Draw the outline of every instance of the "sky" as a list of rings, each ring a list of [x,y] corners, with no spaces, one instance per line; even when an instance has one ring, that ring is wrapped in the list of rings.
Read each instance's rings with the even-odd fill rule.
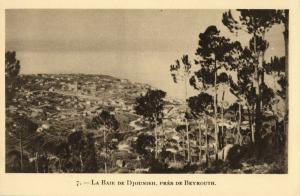
[[[170,75],[170,65],[174,64],[175,60],[181,58],[184,53],[193,58],[198,45],[199,34],[211,25],[216,25],[223,35],[231,39],[240,41],[243,45],[247,45],[250,38],[246,33],[232,34],[222,23],[222,13],[226,10],[97,10],[32,10],[6,10],[6,51],[15,50],[21,63],[21,74],[44,73],[72,73],[105,74],[128,79],[134,82],[147,83],[157,88],[163,89],[172,97],[183,98],[184,94],[183,85],[179,84],[174,84]],[[270,46],[266,53],[267,60],[272,56],[284,56],[283,25],[276,25],[266,34],[266,38],[269,42]],[[189,94],[196,93],[189,88]],[[234,16],[238,13],[233,12]]]

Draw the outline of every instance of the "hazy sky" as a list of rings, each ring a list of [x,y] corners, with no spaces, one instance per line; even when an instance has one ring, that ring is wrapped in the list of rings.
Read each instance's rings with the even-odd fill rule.
[[[210,25],[216,25],[224,36],[241,41],[243,45],[248,44],[249,36],[245,33],[241,33],[237,36],[229,32],[223,25],[221,21],[224,10],[6,10],[6,50],[15,50],[18,58],[21,62],[21,73],[25,74],[34,73],[93,73],[106,74],[129,79],[133,81],[147,83],[165,90],[172,96],[182,97],[181,86],[173,84],[169,70],[170,65],[184,54],[189,54],[192,58],[198,45],[198,35]],[[283,29],[282,25],[277,25],[265,35],[271,45],[266,54],[267,59],[274,55],[284,56]]]

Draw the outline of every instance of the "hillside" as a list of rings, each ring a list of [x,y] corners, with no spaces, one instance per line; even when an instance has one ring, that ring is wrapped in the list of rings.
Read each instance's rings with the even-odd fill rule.
[[[98,167],[97,172],[104,172],[104,168],[108,167],[108,172],[149,172],[143,161],[149,158],[145,151],[154,152],[154,144],[151,139],[154,135],[153,127],[140,116],[135,113],[134,106],[137,97],[146,93],[148,89],[153,87],[146,84],[134,83],[127,80],[104,75],[68,74],[39,74],[35,75],[21,75],[19,81],[22,85],[17,91],[13,99],[6,106],[6,152],[7,156],[6,165],[17,168],[21,158],[27,167],[27,171],[31,172],[36,168],[40,168],[41,160],[47,163],[46,172],[82,172],[76,164],[84,164],[75,158],[82,157],[73,153],[79,153],[74,150],[76,142],[84,142],[86,146],[89,140],[94,147],[87,150],[94,149],[95,157]],[[159,169],[150,172],[196,172],[197,169],[204,172],[201,168],[208,158],[211,160],[215,159],[214,151],[216,142],[214,131],[214,119],[210,115],[206,120],[193,118],[189,119],[189,135],[186,134],[185,113],[185,105],[178,100],[166,97],[164,101],[164,121],[157,129],[158,147],[159,156],[163,156],[162,163],[149,162]],[[218,121],[219,129],[225,132],[223,140],[224,148],[219,151],[218,155],[221,160],[225,160],[230,150],[235,149],[234,162],[238,163],[237,159],[241,159],[240,154],[247,157],[247,147],[250,143],[249,122],[245,120],[241,124],[241,131],[245,148],[232,148],[232,145],[236,139],[236,114],[228,109],[224,114],[223,123],[220,115]],[[246,157],[240,169],[235,170],[224,165],[225,171],[220,168],[209,167],[206,172],[211,172],[209,168],[214,172],[247,173],[264,173],[281,172],[282,162],[268,166],[263,162],[253,166]],[[89,126],[93,118],[103,112],[107,111],[116,118],[118,125],[117,131],[105,137],[102,129],[93,128]],[[191,162],[194,166],[186,165],[185,159],[187,148],[187,136],[189,136],[189,142],[191,153]],[[265,126],[269,127],[274,123],[272,117],[265,120]],[[109,147],[105,149],[103,139]],[[75,144],[71,143],[73,137],[78,138],[74,140]],[[201,156],[206,153],[210,156],[208,157]],[[269,137],[265,137],[267,143],[270,139]],[[60,169],[63,164],[65,169]],[[88,137],[92,133],[92,139]],[[12,169],[14,173],[18,170]],[[270,151],[269,146],[266,151]],[[24,157],[20,158],[21,153]],[[167,165],[158,165],[163,163]]]
[[[132,145],[132,141],[136,140],[138,135],[142,132],[147,132],[147,126],[143,125],[142,119],[135,113],[133,108],[136,98],[152,87],[146,84],[133,83],[125,79],[120,79],[105,75],[67,74],[60,74],[56,75],[48,74],[38,74],[36,75],[21,75],[20,80],[22,84],[12,101],[6,108],[6,124],[7,148],[6,152],[9,153],[21,150],[19,146],[20,140],[19,135],[16,131],[15,127],[19,120],[19,116],[33,123],[37,127],[32,127],[27,132],[23,132],[23,150],[30,158],[35,150],[32,146],[40,146],[40,150],[44,150],[48,153],[54,154],[55,143],[66,140],[68,135],[75,131],[83,129],[86,130],[86,126],[91,120],[95,116],[105,109],[115,115],[120,125],[118,129],[117,144],[119,150],[129,152],[135,154],[131,151]],[[168,98],[165,100],[167,108],[176,108],[180,110],[180,103],[172,99]],[[96,145],[101,143],[103,136],[101,131],[88,129],[89,132],[93,132],[96,140]],[[172,113],[179,115],[175,112]]]

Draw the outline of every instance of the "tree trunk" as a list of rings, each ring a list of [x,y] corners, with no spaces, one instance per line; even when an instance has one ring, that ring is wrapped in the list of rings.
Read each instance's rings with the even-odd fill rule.
[[[218,160],[218,130],[217,113],[217,62],[215,58],[214,70],[215,68],[214,75],[214,112],[215,128],[215,146],[216,160]]]
[[[60,157],[58,160],[59,162],[59,173],[62,172],[61,161]]]
[[[259,73],[258,68],[260,67],[259,64],[260,64],[259,60],[259,56],[257,50],[256,36],[256,32],[255,30],[253,34],[254,42],[254,52],[256,60],[255,67],[254,75],[254,79],[253,83],[255,88],[256,96],[257,94],[256,106],[255,115],[256,113],[255,120],[255,133],[253,133],[252,131],[252,140],[254,144],[255,142],[255,134],[257,134],[259,132],[260,126],[259,128],[260,114],[260,97],[259,80]]]
[[[201,164],[202,150],[202,143],[201,145],[202,141],[201,143],[202,139],[201,130],[200,121],[198,126],[199,132],[199,164]]]
[[[39,171],[38,166],[38,152],[36,152],[36,162],[35,160],[36,173],[40,172]]]
[[[162,143],[162,147],[166,146],[165,145],[165,131],[164,124],[164,120],[162,120],[161,128],[162,130],[163,138]]]
[[[221,110],[221,120],[222,124],[221,131],[221,139],[220,143],[221,143],[220,147],[222,148],[220,148],[221,150],[224,146],[224,139],[225,135],[224,130],[224,98],[225,94],[224,85],[222,88],[224,89],[222,89],[223,91],[222,97]]]
[[[80,162],[81,172],[83,172],[83,167],[84,169],[82,157],[82,153],[80,151],[79,158],[80,158]]]
[[[274,127],[275,133],[275,146],[278,151],[280,144],[279,146],[280,142],[280,134],[277,127],[278,123],[278,104],[276,99],[275,102],[275,109],[271,109],[273,110],[273,115],[275,119]],[[276,74],[273,73],[273,87],[275,91],[276,89]]]
[[[23,171],[23,147],[22,134],[22,130],[20,130],[20,169],[22,173]]]
[[[242,138],[240,126],[241,126],[241,105],[242,104],[238,103],[239,108],[238,111],[239,109],[238,116],[238,144],[241,145],[242,145]]]
[[[254,31],[254,51],[257,61],[256,65],[255,66],[255,74],[256,92],[257,97],[256,101],[255,116],[255,132],[253,137],[256,138],[252,141],[255,143],[258,141],[256,140],[260,140],[260,138],[259,134],[261,130],[261,124],[262,126],[261,117],[261,97],[260,82],[259,78],[260,76],[259,71],[259,67],[262,67],[260,62],[259,59],[259,54],[256,49],[257,45],[256,40],[256,31]],[[259,148],[256,149],[260,150]]]
[[[208,123],[207,122],[208,118],[206,115],[205,122],[205,133],[206,137],[205,141],[206,149],[206,163],[207,167],[209,165],[209,161],[208,146],[208,140],[209,142],[208,137]]]
[[[180,153],[179,148],[180,150],[180,137],[177,142],[178,152],[179,153]]]
[[[249,106],[248,107],[248,114],[249,126],[251,134],[251,142],[253,145],[255,141],[254,134],[254,130],[255,132],[253,125],[253,119],[252,115],[253,116],[252,112],[253,110],[253,106]],[[251,107],[251,109],[249,108]]]
[[[252,105],[251,114],[251,128],[252,132],[251,130],[252,138],[252,143],[255,144],[256,140],[255,136],[256,130],[254,126],[254,115],[253,117],[254,113],[254,105]]]
[[[265,70],[264,70],[263,66],[265,59],[265,50],[263,50],[262,53],[262,59],[260,65],[261,72],[260,75],[261,73],[261,78],[259,84],[264,84],[264,74]],[[264,42],[265,38],[265,31],[263,31],[262,34],[262,39]],[[262,99],[260,99],[260,107],[262,110],[263,106]],[[261,95],[261,92],[260,93]]]
[[[155,159],[159,158],[158,157],[158,139],[157,128],[157,123],[158,125],[156,116],[154,116],[155,126],[154,130],[155,136]]]
[[[190,162],[191,160],[190,144],[189,135],[189,131],[188,122],[186,118],[185,119],[186,129],[186,133],[187,141],[186,139],[187,145],[187,149],[188,155],[187,153],[188,156],[187,161]]]
[[[275,137],[276,144],[276,147],[279,147],[280,141],[280,135],[277,129],[278,119],[278,104],[276,99],[275,102],[275,111],[273,111],[274,119],[275,117],[275,122],[274,127],[276,139]],[[273,73],[273,86],[275,92],[276,90],[276,75],[277,74]]]
[[[185,159],[187,159],[187,144],[186,146],[187,143],[185,137],[185,130],[182,134],[181,132],[182,140],[182,145]]]
[[[190,162],[191,160],[190,144],[189,135],[189,130],[187,117],[185,115],[185,123],[186,129],[186,133],[187,141],[186,139],[187,145],[187,157],[188,155],[187,161]],[[185,85],[185,105],[186,109],[185,109],[187,113],[188,104],[187,106],[187,103],[187,78],[188,76],[186,72],[185,73],[184,79]]]
[[[105,159],[104,162],[104,169],[106,174],[107,172],[107,153],[106,138],[106,132],[104,128],[103,135],[104,133],[103,138],[105,151],[104,156],[105,156],[104,159]]]
[[[253,35],[254,41],[254,52],[256,60],[255,66],[254,79],[253,83],[254,85],[257,97],[256,103],[255,114],[255,133],[254,131],[252,126],[251,125],[252,141],[254,145],[258,137],[261,127],[261,99],[260,94],[261,94],[260,90],[259,77],[259,67],[261,67],[263,66],[260,66],[259,55],[259,54],[257,50],[256,30],[258,29],[254,29]],[[257,21],[253,21],[253,18],[250,19],[255,23]],[[253,121],[252,124],[253,126]]]
[[[259,62],[259,58],[256,48],[257,50],[256,46],[257,48],[256,37],[256,32],[253,33],[254,43],[254,54],[257,62],[255,64],[254,76],[254,80],[253,82],[255,87],[256,93],[257,96],[259,93],[259,78],[258,74],[259,76],[258,72]]]

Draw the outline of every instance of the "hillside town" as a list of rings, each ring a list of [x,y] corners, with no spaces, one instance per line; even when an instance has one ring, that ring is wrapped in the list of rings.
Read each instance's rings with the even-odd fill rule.
[[[85,75],[61,74],[57,75],[45,74],[39,74],[35,75],[20,75],[23,84],[16,93],[9,106],[6,110],[8,131],[7,140],[8,147],[12,150],[20,150],[16,144],[19,139],[9,128],[14,126],[13,122],[17,115],[25,116],[38,126],[31,135],[27,135],[27,140],[24,140],[24,151],[27,151],[26,146],[32,145],[37,137],[41,135],[46,135],[49,140],[44,143],[45,147],[56,140],[61,140],[69,134],[85,127],[86,122],[104,110],[110,111],[110,113],[115,115],[118,120],[121,124],[118,131],[122,136],[122,140],[112,139],[117,145],[116,156],[136,156],[132,149],[140,133],[144,132],[151,135],[152,131],[147,129],[142,119],[135,113],[134,109],[135,99],[146,92],[151,86],[145,84],[133,83],[125,79],[118,79],[110,76],[100,75]],[[174,144],[177,148],[181,138],[175,130],[175,125],[183,122],[184,109],[182,101],[167,97],[164,112],[166,115],[164,121],[164,130],[159,132],[159,136],[164,138],[165,141],[173,140],[167,144],[171,147],[166,149],[171,152],[174,152]],[[94,130],[96,138],[100,139],[102,136],[100,131]],[[119,157],[113,164],[120,165],[120,160],[125,161]],[[29,154],[29,160],[35,160],[35,155],[31,158]],[[94,143],[99,146],[100,141]],[[56,158],[54,154],[49,157]],[[57,170],[52,172],[58,172]],[[46,153],[51,154],[51,152]]]

